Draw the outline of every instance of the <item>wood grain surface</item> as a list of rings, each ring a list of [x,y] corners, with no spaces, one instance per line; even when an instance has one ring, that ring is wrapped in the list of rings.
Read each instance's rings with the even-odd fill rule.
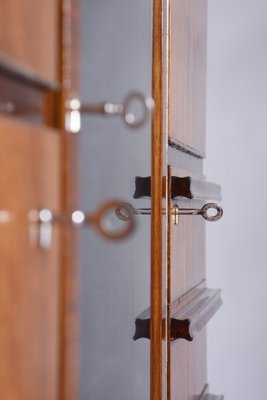
[[[19,118],[37,125],[47,125],[53,128],[54,124],[54,112],[52,112],[52,105],[51,96],[53,92],[36,87],[35,85],[29,84],[24,80],[17,77],[16,79],[9,74],[0,70],[0,85],[1,89],[0,94],[0,113],[10,117]]]
[[[59,303],[59,260],[60,254],[59,230],[54,228],[51,248],[45,251],[38,247],[38,230],[36,226],[30,227],[27,221],[28,211],[42,207],[48,207],[56,211],[60,209],[60,198],[58,188],[60,184],[60,164],[59,159],[61,138],[57,131],[37,127],[5,117],[0,117],[0,210],[7,210],[11,216],[10,222],[0,222],[0,252],[1,256],[0,271],[0,350],[1,354],[0,373],[0,399],[27,400],[31,399],[50,400],[57,400],[59,388],[59,337],[58,333],[60,308]]]
[[[194,154],[195,149],[197,155],[205,155],[205,149],[206,82],[206,47],[207,25],[207,0],[173,0],[171,3],[171,25],[170,29],[171,33],[170,50],[170,128],[169,137],[175,140],[177,144],[189,150]]]
[[[52,82],[57,81],[58,77],[57,61],[58,49],[58,25],[59,17],[58,13],[59,9],[57,0],[39,0],[38,2],[34,0],[12,0],[8,1],[1,1],[0,8],[0,64],[1,58],[8,62],[28,71],[33,71],[42,78]]]
[[[171,342],[170,348],[171,354],[171,378],[170,376],[171,399],[180,400],[194,400],[200,396],[206,383],[207,376],[206,363],[206,329],[204,328],[197,336],[193,342],[189,342],[182,340]]]
[[[170,289],[171,293],[171,303],[178,297],[180,297],[192,288],[196,287],[201,281],[205,279],[205,226],[206,222],[199,216],[181,216],[178,225],[171,225],[171,249],[170,253],[171,265],[171,285]],[[182,206],[188,206],[188,203],[178,202]]]
[[[206,26],[207,0],[172,0],[170,4],[169,69],[169,94],[168,98],[169,120],[169,144],[168,151],[170,167],[169,172],[169,181],[172,176],[183,177],[189,176],[194,182],[204,181],[201,159],[205,154],[206,52]],[[194,400],[200,396],[207,381],[206,350],[206,334],[204,326],[192,342],[181,340],[172,341],[171,334],[171,323],[173,315],[172,304],[186,294],[190,297],[190,292],[205,280],[205,222],[200,218],[185,216],[180,218],[178,225],[174,225],[172,217],[169,213],[168,241],[169,263],[169,283],[168,287],[169,307],[169,361],[168,383],[169,389],[168,400]],[[199,193],[195,185],[193,199],[175,198],[181,208],[197,208],[203,205],[205,193]],[[169,209],[176,203],[172,198],[172,187],[169,183]]]
[[[65,132],[65,102],[73,93],[78,94],[78,24],[79,4],[77,0],[63,0],[59,2],[54,0],[35,2],[31,0],[2,2],[0,8],[0,68],[4,90],[1,100],[14,102],[16,112],[0,116],[1,166],[3,172],[0,178],[0,208],[24,216],[32,208],[48,206],[54,211],[69,211],[77,207],[77,136],[72,136]],[[0,371],[0,398],[13,400],[53,400],[78,399],[79,342],[77,233],[72,228],[53,228],[52,247],[47,251],[42,251],[38,248],[35,237],[29,236],[28,225],[14,220],[8,227],[0,223],[1,244],[0,253],[4,260],[1,264],[1,283],[0,320],[5,327],[0,334],[0,343],[3,362]],[[34,117],[27,113],[34,107]],[[48,128],[53,125],[58,130]]]

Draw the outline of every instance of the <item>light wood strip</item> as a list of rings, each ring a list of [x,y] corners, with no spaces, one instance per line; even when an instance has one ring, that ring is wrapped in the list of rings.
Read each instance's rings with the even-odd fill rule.
[[[153,0],[153,35],[152,74],[152,95],[155,102],[155,111],[152,123],[152,150],[151,205],[152,211],[151,218],[151,334],[150,357],[150,400],[162,400],[162,300],[162,124],[162,28],[162,0]]]

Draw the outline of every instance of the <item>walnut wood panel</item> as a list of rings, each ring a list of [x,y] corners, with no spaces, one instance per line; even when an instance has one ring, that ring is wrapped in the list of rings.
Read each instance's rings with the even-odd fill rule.
[[[220,290],[214,290],[206,288],[204,282],[196,288],[190,291],[181,298],[179,298],[170,305],[170,342],[179,339],[184,339],[191,341],[194,339],[196,334],[200,332],[203,328],[213,316],[221,305],[222,302],[220,294]],[[146,309],[141,315],[137,317],[135,322],[136,328],[135,334],[133,338],[135,340],[142,338],[150,339],[150,309]],[[162,323],[164,327],[165,322],[165,318],[163,318]]]
[[[171,217],[169,226],[170,232],[170,304],[193,288],[199,285],[205,278],[205,226],[207,222],[199,216],[186,216],[180,215],[178,226],[173,224],[173,220]],[[200,208],[205,204],[202,200],[196,199],[188,200],[180,198],[177,204],[182,208]],[[170,182],[172,176],[189,175],[188,171],[177,167],[174,168],[169,166]],[[193,178],[198,180],[203,179],[201,168],[198,173],[190,174]],[[171,187],[169,187],[169,200],[172,208],[175,203],[170,197],[171,193]]]
[[[169,136],[172,140],[172,144],[199,156],[203,156],[205,152],[205,117],[206,87],[206,45],[207,15],[207,0],[172,0],[171,5],[170,16],[171,20],[170,25],[171,34],[170,43],[170,76],[169,81],[170,85],[169,89],[170,93],[170,131]]]
[[[170,265],[171,283],[170,287],[171,297],[171,303],[177,298],[182,296],[191,289],[197,286],[205,277],[205,222],[201,217],[195,216],[183,216],[181,215],[179,219],[179,224],[175,225],[171,224],[170,229],[170,248]],[[179,205],[188,207],[188,203],[179,202]]]
[[[206,364],[206,332],[204,328],[197,336],[193,342],[189,342],[182,340],[171,342],[170,348],[171,356],[171,369],[170,383],[171,393],[170,398],[173,400],[194,400],[199,397],[203,390],[206,380],[207,369]]]
[[[180,219],[178,225],[173,225],[172,217],[169,215],[169,299],[169,309],[170,331],[169,343],[170,353],[170,376],[169,380],[170,394],[169,399],[174,400],[195,400],[195,396],[199,396],[202,391],[207,378],[206,375],[206,340],[205,328],[201,330],[193,342],[185,344],[185,340],[172,341],[171,334],[171,325],[172,315],[171,304],[177,299],[189,292],[200,284],[205,278],[205,222],[200,218],[193,218],[189,216]],[[179,201],[179,206],[189,207],[188,199],[187,201]],[[190,199],[190,208],[201,204],[200,203]],[[177,168],[175,171],[178,175],[189,172]],[[170,209],[174,202],[170,199],[171,188],[169,184],[169,197]],[[172,170],[169,166],[169,180],[171,183]],[[199,173],[194,176],[201,176],[201,169],[199,169]]]
[[[190,176],[171,176],[171,198],[173,199],[181,197],[192,199],[217,200],[221,200],[221,190],[220,186],[214,183],[203,180],[197,179]],[[135,189],[134,198],[151,197],[151,177],[135,177]],[[163,192],[162,194],[165,198],[165,178],[163,178]]]
[[[0,252],[1,256],[0,271],[0,350],[1,354],[0,373],[0,398],[16,400],[38,399],[43,400],[57,400],[59,388],[59,337],[58,333],[59,321],[59,230],[54,228],[52,245],[49,250],[43,251],[38,248],[36,230],[29,228],[26,217],[29,210],[45,206],[58,210],[60,206],[59,186],[60,182],[60,136],[55,131],[39,128],[4,117],[0,117],[0,210],[7,210],[13,213],[13,222],[0,222]],[[23,218],[26,223],[19,223]]]
[[[2,59],[6,63],[14,64],[27,71],[32,71],[41,77],[53,82],[57,80],[58,76],[57,56],[58,48],[58,23],[59,19],[58,11],[59,9],[57,0],[11,0],[7,1],[1,1],[0,8],[0,64]]]
[[[207,0],[170,0],[169,19],[170,23],[169,46],[166,56],[169,61],[168,77],[168,92],[165,105],[168,109],[169,126],[168,133],[169,142],[168,151],[168,159],[173,168],[168,170],[168,267],[168,306],[169,334],[167,338],[169,349],[169,355],[167,365],[168,383],[169,389],[168,400],[194,400],[200,397],[207,381],[206,358],[206,340],[205,323],[219,306],[220,302],[218,292],[214,292],[209,301],[198,302],[193,295],[201,283],[205,281],[205,222],[202,218],[186,216],[181,217],[178,225],[173,225],[172,216],[170,210],[175,203],[170,197],[176,197],[176,203],[185,208],[201,208],[207,198],[216,200],[220,195],[216,187],[208,187],[202,172],[202,159],[205,155],[206,54],[207,14]],[[181,297],[188,300],[182,310],[188,312],[188,325],[177,326],[189,340],[193,337],[194,329],[190,332],[190,322],[194,321],[195,327],[202,327],[191,343],[184,340],[172,340],[172,320],[174,316],[174,307],[176,299],[180,299],[177,304],[182,307]],[[172,196],[172,176],[181,177],[191,177],[193,185],[191,195],[186,199],[179,196]],[[197,182],[201,182],[201,189]],[[180,322],[179,308],[178,314]]]

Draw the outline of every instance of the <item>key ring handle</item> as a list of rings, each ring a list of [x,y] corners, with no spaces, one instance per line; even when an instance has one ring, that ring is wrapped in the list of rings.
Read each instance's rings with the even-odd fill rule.
[[[220,220],[223,215],[223,211],[222,207],[218,206],[218,204],[214,203],[208,203],[204,205],[200,211],[199,214],[201,214],[204,219],[210,222],[214,222]],[[211,209],[216,210],[216,214],[214,215],[209,215],[209,210],[213,210]]]
[[[123,103],[123,109],[122,116],[125,123],[128,127],[132,128],[137,129],[143,126],[148,120],[154,108],[154,100],[150,97],[145,97],[142,93],[138,92],[131,92],[125,99]],[[137,116],[130,110],[134,104],[139,104],[141,107],[141,115]]]
[[[92,224],[101,235],[103,237],[110,240],[119,240],[125,238],[134,231],[135,227],[135,221],[133,213],[131,206],[126,203],[116,200],[112,200],[102,204],[96,212],[92,214],[90,214],[85,218],[85,222]],[[107,215],[111,212],[117,213],[117,210],[121,210],[122,213],[127,215],[127,218],[123,219],[124,225],[117,230],[112,231],[108,225],[106,219]]]

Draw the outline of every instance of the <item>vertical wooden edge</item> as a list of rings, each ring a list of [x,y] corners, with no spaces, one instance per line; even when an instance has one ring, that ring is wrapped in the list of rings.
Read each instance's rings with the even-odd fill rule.
[[[170,383],[171,377],[171,350],[170,346],[171,340],[171,318],[170,314],[171,294],[171,221],[172,217],[171,212],[171,176],[172,172],[170,166],[168,166],[168,176],[167,183],[168,181],[167,196],[167,213],[168,217],[167,230],[167,361],[167,399],[170,400],[171,396],[171,387]]]
[[[79,135],[69,133],[65,131],[65,108],[66,100],[79,93],[79,67],[78,63],[79,47],[79,0],[58,0],[59,14],[59,78],[61,86],[56,100],[57,106],[57,126],[62,131],[61,150],[61,207],[62,211],[67,211],[77,207],[78,199],[78,143]],[[70,228],[61,229],[61,249],[60,272],[60,336],[59,375],[60,379],[59,400],[77,400],[79,396],[79,282],[78,259],[78,234]]]
[[[150,335],[151,339],[150,344],[150,400],[162,400],[162,339],[163,335],[162,328],[162,124],[162,42],[162,0],[153,0],[153,33],[152,56],[152,93],[155,103],[155,111],[152,123],[152,155],[151,178],[151,206],[152,210],[151,225],[151,318]]]
[[[171,345],[170,347],[171,340],[171,319],[170,314],[171,292],[171,225],[172,221],[171,208],[172,207],[171,192],[172,188],[171,187],[172,171],[170,166],[168,164],[167,169],[166,195],[167,205],[167,217],[168,215],[167,224],[167,400],[171,400]],[[167,0],[166,9],[166,34],[167,36],[166,41],[167,41],[165,57],[166,57],[166,103],[166,114],[166,143],[167,149],[169,144],[170,112],[170,55],[171,47],[170,38],[171,20],[170,16],[171,10],[171,0]],[[167,163],[169,163],[168,156],[167,154]]]

